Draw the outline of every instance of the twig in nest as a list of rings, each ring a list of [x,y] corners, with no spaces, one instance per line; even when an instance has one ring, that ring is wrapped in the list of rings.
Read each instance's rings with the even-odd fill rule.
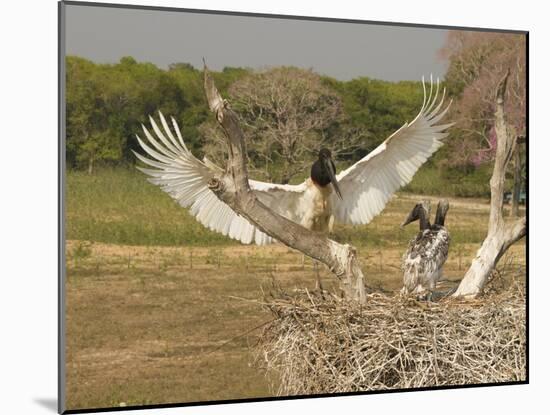
[[[264,301],[263,306],[272,312],[277,318],[264,328],[259,344],[258,356],[262,358],[265,369],[279,376],[278,389],[273,391],[279,395],[326,393],[449,385],[477,384],[524,380],[526,375],[525,295],[523,285],[517,283],[505,290],[473,301],[449,299],[436,303],[411,303],[408,299],[376,293],[369,294],[366,303],[362,305],[343,300],[336,295],[325,292],[325,299],[315,292],[301,292],[293,295],[280,291]]]

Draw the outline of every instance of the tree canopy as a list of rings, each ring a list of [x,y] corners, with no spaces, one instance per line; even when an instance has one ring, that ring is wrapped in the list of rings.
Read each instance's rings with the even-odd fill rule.
[[[341,81],[304,69],[289,67],[277,67],[256,71],[246,68],[227,67],[211,74],[222,94],[228,97],[245,128],[252,177],[269,181],[283,182],[302,180],[307,174],[306,168],[321,146],[331,148],[341,166],[348,165],[364,156],[405,123],[415,117],[422,104],[422,84],[418,81],[390,82],[363,77],[347,81]],[[202,87],[202,71],[185,62],[173,63],[166,69],[125,56],[117,64],[99,64],[77,56],[68,56],[66,60],[67,88],[67,168],[93,171],[96,165],[132,165],[137,162],[130,150],[139,150],[135,134],[142,134],[140,123],[148,123],[148,116],[155,116],[159,110],[177,120],[187,144],[198,157],[206,156],[223,165],[225,144],[220,131],[209,115]],[[478,196],[480,187],[489,195],[488,180],[496,143],[493,127],[493,101],[496,84],[507,68],[511,71],[506,111],[510,124],[518,135],[525,134],[526,91],[525,56],[525,38],[520,35],[452,31],[441,53],[450,63],[444,84],[455,101],[448,118],[456,123],[446,144],[427,164],[438,171],[437,175],[449,183],[475,182]]]
[[[419,82],[388,82],[362,78],[345,82],[297,68],[273,68],[266,71],[256,72],[246,68],[227,67],[212,74],[220,91],[232,99],[232,104],[258,140],[263,139],[264,147],[268,139],[280,144],[269,147],[270,157],[275,157],[263,178],[286,181],[303,170],[303,160],[309,160],[322,144],[333,149],[341,162],[353,162],[366,154],[404,123],[415,116],[422,102],[422,89]],[[135,135],[141,133],[140,123],[145,123],[160,110],[167,116],[174,116],[178,122],[185,140],[197,155],[220,156],[220,148],[215,145],[217,132],[208,123],[208,110],[202,90],[202,72],[187,63],[173,63],[166,71],[150,63],[141,63],[130,57],[125,57],[115,64],[99,64],[74,55],[66,59],[67,75],[67,164],[69,168],[93,170],[95,164],[132,164],[136,162],[130,150],[138,149]],[[268,147],[260,156],[261,146],[250,145],[251,154],[260,167],[259,160],[267,154]],[[267,94],[281,92],[270,105],[258,105],[268,99]],[[292,163],[302,166],[292,174],[284,176]],[[272,126],[280,122],[286,127],[277,129]],[[286,114],[276,114],[286,104]],[[263,175],[259,167],[256,174]]]
[[[451,31],[440,54],[449,60],[449,68],[445,77],[451,93],[456,99],[450,114],[457,126],[447,148],[448,162],[450,166],[476,166],[493,160],[496,149],[496,136],[494,128],[494,107],[497,85],[509,70],[510,72],[505,110],[507,121],[516,135],[525,135],[526,123],[526,39],[524,35],[513,34],[461,31]]]

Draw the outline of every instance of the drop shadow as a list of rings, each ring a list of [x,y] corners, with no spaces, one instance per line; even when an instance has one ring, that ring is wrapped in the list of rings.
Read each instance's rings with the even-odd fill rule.
[[[57,399],[55,398],[36,398],[35,397],[34,402],[47,409],[55,413],[57,413],[58,408],[57,405]]]

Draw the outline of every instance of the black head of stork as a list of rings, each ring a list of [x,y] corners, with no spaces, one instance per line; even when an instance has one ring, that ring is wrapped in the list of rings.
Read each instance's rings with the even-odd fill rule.
[[[420,231],[430,228],[429,216],[430,214],[430,205],[429,201],[425,201],[416,204],[409,214],[405,220],[400,226],[402,228],[412,222],[419,220],[420,222]]]
[[[448,200],[444,199],[446,200],[439,200],[436,212],[435,222],[434,224],[442,227],[444,224],[446,215],[449,208],[449,204]]]
[[[336,171],[330,150],[326,148],[322,148],[319,152],[318,160],[315,161],[311,169],[311,179],[319,186],[324,187],[331,183],[338,196],[343,200],[341,192],[336,179]]]

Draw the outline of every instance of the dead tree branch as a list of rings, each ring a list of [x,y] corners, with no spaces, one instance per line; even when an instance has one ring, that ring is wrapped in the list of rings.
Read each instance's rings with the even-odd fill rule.
[[[229,155],[226,172],[210,180],[209,187],[218,198],[230,206],[234,211],[243,216],[262,231],[286,245],[324,263],[341,281],[343,290],[346,296],[360,302],[365,302],[364,278],[357,258],[355,248],[346,244],[340,244],[318,233],[313,232],[273,212],[256,198],[249,185],[246,158],[245,140],[236,115],[230,107],[227,101],[221,97],[205,64],[204,71],[204,88],[210,110],[214,113],[218,122],[222,128],[228,141]]]
[[[493,173],[490,181],[491,195],[490,216],[487,236],[454,295],[456,297],[465,297],[470,298],[478,296],[482,291],[491,273],[502,256],[510,246],[526,235],[526,218],[524,217],[507,224],[504,219],[503,212],[504,187],[506,167],[512,157],[517,143],[516,136],[509,131],[504,114],[504,102],[507,83],[509,75],[509,70],[498,84],[496,96],[495,121],[495,127],[497,139],[497,147]]]

